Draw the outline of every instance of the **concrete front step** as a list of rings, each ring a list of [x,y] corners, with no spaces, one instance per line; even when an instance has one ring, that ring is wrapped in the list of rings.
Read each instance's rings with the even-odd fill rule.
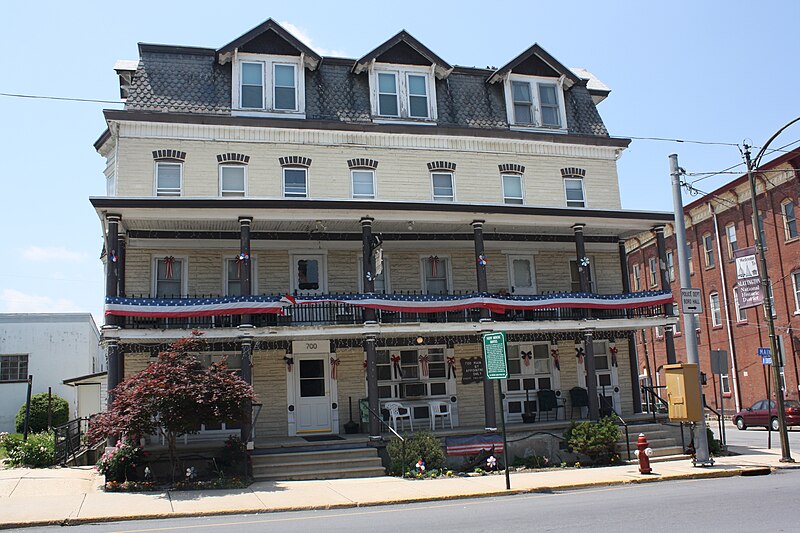
[[[303,480],[372,477],[386,475],[376,449],[364,447],[355,449],[344,449],[273,453],[253,456],[253,472],[255,480]]]

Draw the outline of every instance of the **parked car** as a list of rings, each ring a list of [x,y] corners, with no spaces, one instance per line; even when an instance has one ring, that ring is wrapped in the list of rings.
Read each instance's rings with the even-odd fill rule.
[[[779,427],[777,412],[774,401],[760,400],[751,406],[735,413],[733,420],[739,430],[744,430],[752,426],[760,426],[777,431]],[[800,426],[800,402],[793,400],[785,400],[784,405],[786,426]]]

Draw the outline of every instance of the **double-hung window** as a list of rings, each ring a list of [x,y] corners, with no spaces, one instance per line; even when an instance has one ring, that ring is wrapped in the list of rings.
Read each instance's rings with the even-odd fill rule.
[[[705,261],[706,268],[711,268],[715,266],[713,249],[714,243],[714,238],[712,234],[708,233],[703,236],[703,241]]]
[[[732,223],[726,226],[726,231],[728,243],[728,250],[729,258],[733,259],[736,251],[738,250],[738,245],[737,241],[736,228],[735,224]]]
[[[180,196],[182,191],[182,176],[183,164],[178,161],[156,161],[155,166],[156,196]]]
[[[770,279],[768,286],[768,293],[769,301],[771,309],[771,313],[773,318],[777,317],[777,310],[775,305],[775,301],[772,282]],[[766,304],[765,307],[765,317],[766,315]]]
[[[237,258],[225,258],[225,284],[224,288],[226,296],[238,296],[242,295],[242,270],[244,266],[241,259]],[[253,294],[257,294],[257,271],[255,259],[250,257],[251,291]]]
[[[795,307],[795,313],[800,315],[800,271],[796,271],[791,274],[793,290]]]
[[[711,293],[709,296],[711,321],[713,327],[721,326],[721,312],[719,294],[717,293]]]
[[[308,197],[308,179],[307,168],[283,167],[283,189],[284,197],[289,198],[303,198]]]
[[[739,302],[739,293],[740,291],[738,287],[734,287],[734,300],[736,315],[737,322],[747,322],[747,312],[746,308],[741,308]]]
[[[431,172],[433,200],[439,202],[453,202],[455,199],[454,193],[453,174],[449,172]]]
[[[304,82],[299,58],[292,56],[270,56],[259,54],[246,53],[240,55],[234,74],[238,88],[234,94],[233,108],[244,111],[253,111],[274,112],[282,114],[302,113],[304,109]]]
[[[565,117],[563,97],[561,89],[554,79],[515,74],[511,76],[506,86],[506,98],[509,103],[508,110],[508,120],[511,125],[523,128],[540,128],[565,130]]]
[[[177,298],[184,295],[184,271],[183,273],[184,259],[169,256],[162,258],[155,259],[155,288],[154,292],[156,298]]]
[[[794,203],[790,200],[786,200],[782,205],[782,212],[784,223],[785,235],[786,241],[798,237],[798,228],[795,214]]]
[[[436,111],[435,100],[432,96],[433,86],[429,69],[409,66],[385,65],[377,67],[374,71],[372,79],[373,87],[372,105],[373,115],[379,118],[398,119],[434,120]]]
[[[523,194],[522,176],[517,174],[504,174],[502,177],[503,199],[505,204],[524,204]]]
[[[570,259],[570,286],[572,292],[580,292],[580,270],[576,259]],[[593,278],[593,267],[591,262],[588,266],[583,267],[587,275],[588,289],[589,292],[595,292],[595,286]]]
[[[650,257],[649,259],[650,287],[656,287],[658,284],[658,262],[656,257]]]
[[[11,382],[28,380],[28,354],[0,354],[0,382]]]
[[[245,196],[246,192],[246,166],[238,164],[219,165],[220,193],[221,196]]]
[[[582,208],[586,207],[586,203],[583,184],[583,179],[578,177],[568,177],[564,179],[566,202],[567,207],[575,207]]]
[[[375,171],[370,169],[351,170],[352,186],[352,197],[359,199],[375,199]]]
[[[686,251],[687,259],[689,266],[689,271],[690,275],[694,273],[694,271],[692,259],[692,246],[690,242],[686,242]]]
[[[633,280],[633,291],[640,291],[641,289],[640,265],[638,263],[633,265],[633,270],[632,274]]]
[[[423,277],[423,287],[426,294],[448,294],[450,290],[449,269],[449,259],[434,255],[421,258]]]
[[[674,251],[670,250],[666,252],[666,258],[668,274],[668,278],[670,282],[675,281],[675,270],[674,255],[675,257]]]

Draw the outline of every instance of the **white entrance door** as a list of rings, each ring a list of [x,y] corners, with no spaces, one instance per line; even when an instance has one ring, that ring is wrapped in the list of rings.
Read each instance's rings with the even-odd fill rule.
[[[509,283],[512,294],[525,295],[536,294],[536,287],[534,269],[534,261],[532,255],[527,254],[525,255],[508,255],[509,275]]]
[[[329,433],[333,431],[332,424],[332,411],[330,379],[330,366],[327,355],[309,355],[307,356],[295,356],[295,404],[296,433],[300,434],[305,433]]]
[[[613,364],[608,341],[595,341],[593,345],[594,349],[595,368],[597,381],[597,394],[612,406],[619,414],[621,409],[618,367]],[[585,363],[578,360],[577,366],[579,382],[579,386],[586,388],[586,377]]]

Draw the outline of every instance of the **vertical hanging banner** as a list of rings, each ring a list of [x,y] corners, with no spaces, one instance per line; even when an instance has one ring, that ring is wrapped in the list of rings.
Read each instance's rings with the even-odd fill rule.
[[[742,248],[734,252],[737,276],[737,298],[739,307],[743,309],[762,305],[764,301],[764,297],[759,276],[755,247]]]

